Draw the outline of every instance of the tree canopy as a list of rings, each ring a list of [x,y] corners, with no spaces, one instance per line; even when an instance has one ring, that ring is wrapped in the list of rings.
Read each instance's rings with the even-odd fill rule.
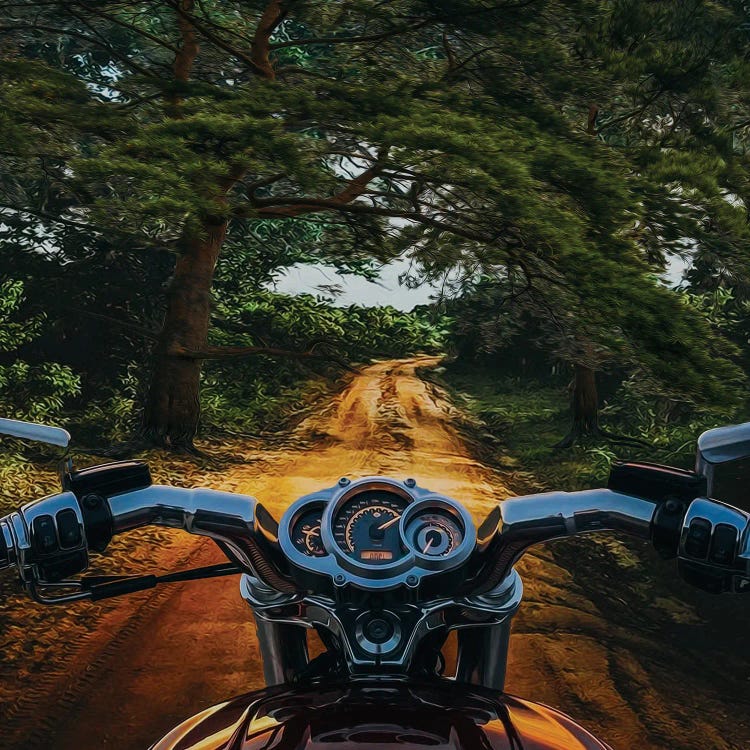
[[[139,327],[158,328],[146,411],[146,432],[159,443],[189,445],[197,427],[200,362],[217,355],[208,344],[216,295],[256,288],[286,265],[313,258],[367,274],[373,261],[409,254],[432,281],[451,273],[462,290],[493,278],[507,290],[510,304],[524,308],[544,324],[546,345],[569,361],[596,367],[614,359],[640,369],[670,391],[698,401],[730,400],[743,377],[734,346],[656,276],[675,255],[695,254],[705,269],[704,278],[747,277],[747,26],[741,2],[553,0],[426,2],[276,0],[262,2],[3,2],[0,108],[2,247],[27,268],[40,267],[44,255],[59,279],[68,260],[107,274],[76,292],[88,314],[122,317],[101,311],[111,282],[131,338]],[[144,269],[139,289],[115,275],[118,264]],[[240,335],[235,345],[255,352],[258,341]]]

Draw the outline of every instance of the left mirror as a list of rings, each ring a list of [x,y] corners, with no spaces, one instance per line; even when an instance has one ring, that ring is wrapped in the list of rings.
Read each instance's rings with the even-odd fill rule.
[[[10,419],[0,418],[0,434],[3,434],[23,439],[50,444],[66,448],[69,446],[71,438],[70,434],[62,428]]]

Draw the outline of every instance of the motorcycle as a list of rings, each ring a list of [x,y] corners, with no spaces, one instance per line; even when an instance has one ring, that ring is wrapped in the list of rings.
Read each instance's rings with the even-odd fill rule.
[[[477,528],[462,503],[406,480],[376,476],[347,480],[294,501],[278,522],[253,497],[225,492],[154,485],[146,463],[122,461],[75,470],[69,459],[61,472],[62,492],[29,503],[0,520],[0,568],[15,568],[27,592],[38,602],[51,605],[119,596],[171,582],[240,574],[240,591],[254,613],[267,688],[216,705],[187,720],[151,746],[151,750],[252,750],[256,748],[338,749],[387,747],[500,748],[515,750],[607,750],[607,746],[565,714],[503,692],[511,622],[522,601],[523,585],[514,565],[533,544],[580,534],[615,531],[650,541],[664,558],[677,558],[678,573],[692,585],[714,593],[750,592],[750,427],[750,423],[707,431],[699,437],[694,472],[639,461],[614,464],[606,488],[575,492],[552,492],[508,499],[496,506]],[[227,557],[227,563],[160,576],[84,576],[91,553],[103,553],[114,536],[147,525],[167,526],[212,539]],[[58,428],[0,419],[0,433],[68,447],[70,436]],[[441,646],[455,629],[458,649],[455,674],[445,675]],[[305,630],[313,628],[326,648],[318,657],[309,658]]]

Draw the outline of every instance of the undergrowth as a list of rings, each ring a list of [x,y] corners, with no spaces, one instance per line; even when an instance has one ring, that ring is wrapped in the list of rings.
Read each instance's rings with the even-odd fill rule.
[[[739,413],[701,412],[664,404],[638,393],[637,387],[627,382],[620,387],[613,398],[603,404],[600,414],[602,423],[609,432],[637,439],[647,445],[641,446],[596,438],[584,439],[570,449],[556,450],[555,445],[569,430],[571,419],[567,386],[561,382],[545,382],[514,377],[498,377],[489,370],[452,365],[441,376],[453,392],[455,397],[471,414],[479,419],[490,437],[501,447],[495,459],[506,468],[521,467],[532,475],[545,488],[571,490],[602,486],[606,483],[611,464],[617,460],[644,460],[687,468],[694,464],[696,439],[706,429],[743,420],[748,416]]]

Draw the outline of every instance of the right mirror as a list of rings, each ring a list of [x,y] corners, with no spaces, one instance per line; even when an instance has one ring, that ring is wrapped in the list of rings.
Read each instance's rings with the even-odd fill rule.
[[[746,511],[750,512],[750,422],[706,431],[698,438],[696,472],[706,477],[708,486],[708,496]]]

